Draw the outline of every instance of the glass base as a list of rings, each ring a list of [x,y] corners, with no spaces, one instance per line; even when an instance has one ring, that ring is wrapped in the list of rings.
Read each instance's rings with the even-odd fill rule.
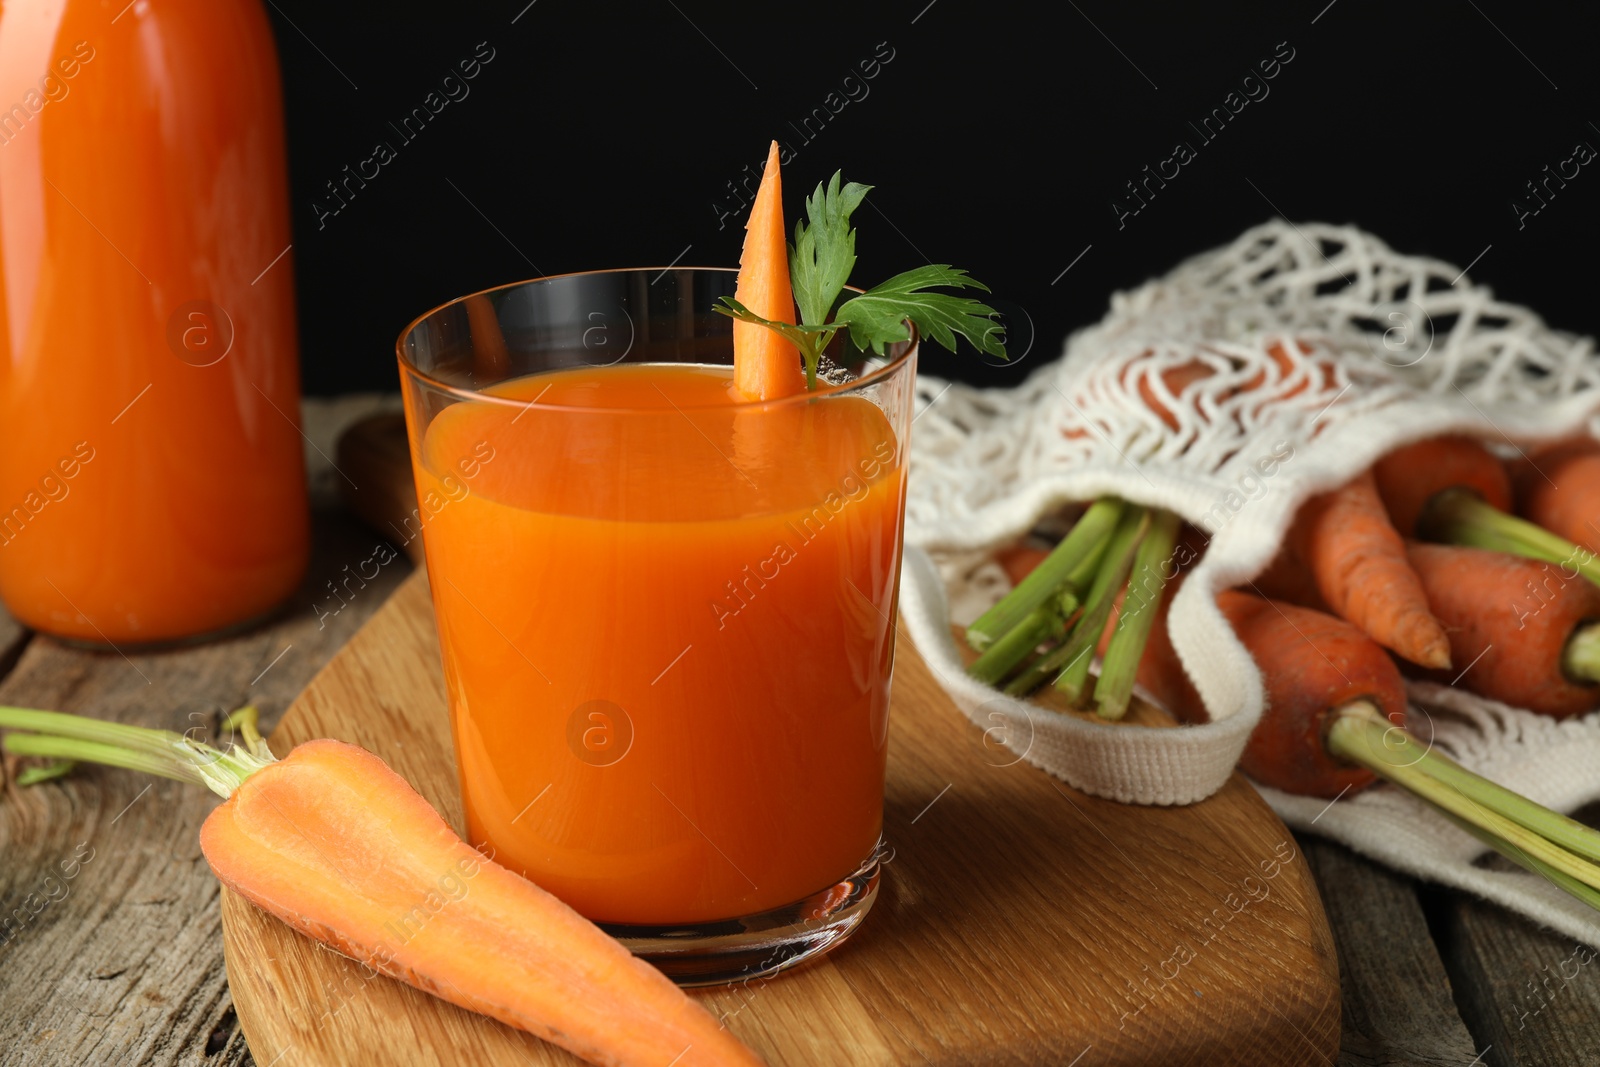
[[[690,926],[654,926],[602,923],[597,924],[637,956],[652,964],[682,987],[728,984],[772,975],[826,953],[844,941],[859,924],[876,899],[881,873],[881,845],[856,872],[833,886],[793,903],[760,914]]]

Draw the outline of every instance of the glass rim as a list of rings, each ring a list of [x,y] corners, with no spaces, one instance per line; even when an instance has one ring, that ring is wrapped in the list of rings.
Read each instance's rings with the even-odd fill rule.
[[[523,409],[540,407],[552,412],[587,414],[630,414],[654,412],[657,408],[580,406],[551,404],[540,405],[537,400],[522,400],[490,394],[478,389],[453,385],[418,367],[405,352],[406,339],[424,322],[447,309],[474,298],[537,283],[579,277],[676,271],[691,271],[736,274],[737,268],[668,265],[663,267],[612,268],[569,272],[535,277],[497,285],[456,297],[432,308],[411,320],[399,334],[395,345],[396,355],[402,372],[438,391],[464,401],[490,402]],[[920,333],[914,321],[904,320],[910,335],[907,340],[893,343],[907,346],[900,354],[888,359],[884,365],[848,382],[823,385],[819,376],[819,387],[787,396],[765,400],[747,400],[711,405],[672,405],[682,411],[770,409],[789,404],[796,404],[827,396],[837,396],[886,380],[902,369],[920,346]],[[721,365],[657,361],[633,364],[639,366]],[[846,285],[847,291],[859,294],[864,290]]]

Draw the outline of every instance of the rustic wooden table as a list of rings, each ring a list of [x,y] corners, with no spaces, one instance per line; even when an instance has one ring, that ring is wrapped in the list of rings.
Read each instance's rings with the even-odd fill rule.
[[[253,1063],[231,1005],[223,961],[217,884],[200,854],[196,832],[215,801],[206,790],[117,771],[86,769],[59,783],[19,790],[7,761],[0,812],[0,918],[14,917],[0,932],[0,1064],[237,1065]],[[1332,844],[1305,836],[1300,843],[1316,874],[1339,950],[1344,996],[1342,1065],[1518,1065],[1560,1067],[1600,1063],[1600,969],[1589,971],[1572,943],[1491,906],[1403,878]],[[260,704],[268,728],[298,692],[410,571],[399,556],[348,601],[330,600],[329,584],[373,554],[375,537],[334,505],[326,463],[340,426],[375,403],[357,399],[308,405],[307,422],[315,501],[315,550],[308,577],[292,602],[273,619],[237,637],[188,649],[151,653],[87,652],[23,631],[0,613],[0,703],[91,712],[132,724],[216,731],[220,712],[251,700]]]

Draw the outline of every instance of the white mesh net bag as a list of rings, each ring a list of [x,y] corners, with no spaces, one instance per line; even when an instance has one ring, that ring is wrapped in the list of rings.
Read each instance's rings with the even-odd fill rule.
[[[918,383],[901,607],[906,627],[942,684],[990,738],[1084,791],[1135,804],[1184,804],[1205,798],[1224,784],[1263,708],[1261,677],[1216,607],[1215,592],[1254,578],[1269,564],[1300,502],[1343,483],[1401,444],[1449,432],[1471,433],[1503,451],[1582,431],[1600,406],[1600,365],[1592,339],[1554,331],[1529,309],[1500,302],[1447,263],[1399,254],[1357,228],[1273,221],[1114,300],[1103,321],[1070,337],[1063,359],[1040,368],[1015,389],[980,389],[924,377]],[[1211,723],[1169,730],[1079,721],[1003,695],[966,677],[948,625],[973,620],[1009,587],[992,554],[1064,504],[1107,494],[1171,509],[1211,535],[1206,552],[1176,594],[1169,614],[1172,642],[1210,712]],[[1399,790],[1384,784],[1334,803],[1262,790],[1287,823],[1327,834],[1399,869],[1478,893],[1598,945],[1596,914],[1535,876],[1475,866],[1483,846]],[[1413,731],[1494,780],[1563,812],[1600,797],[1600,714],[1560,723],[1439,686],[1411,684]]]

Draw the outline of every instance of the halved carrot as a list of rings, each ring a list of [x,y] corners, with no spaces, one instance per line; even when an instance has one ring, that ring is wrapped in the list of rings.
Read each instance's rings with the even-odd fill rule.
[[[1429,504],[1442,493],[1452,489],[1464,489],[1474,493],[1491,506],[1503,511],[1511,508],[1512,496],[1509,478],[1502,463],[1478,441],[1462,436],[1446,436],[1422,441],[1398,449],[1379,460],[1373,469],[1378,489],[1395,527],[1404,538],[1422,537],[1418,524]]]
[[[386,974],[441,998],[535,1034],[599,1064],[753,1064],[761,1062],[659,971],[631,955],[622,945],[535,884],[488,860],[456,836],[424,799],[377,757],[354,745],[322,739],[297,746],[288,757],[253,774],[202,824],[201,848],[220,881],[291,926]]]
[[[1389,519],[1370,471],[1341,487],[1309,500],[1300,510],[1289,538],[1292,548],[1314,578],[1323,601],[1337,614],[1404,658],[1425,667],[1440,669],[1450,667],[1450,644],[1442,625],[1429,611],[1427,595],[1407,559],[1405,545]]]
[[[173,733],[46,711],[0,707],[0,725],[14,730],[4,738],[5,751],[15,754],[100,762],[207,785],[227,799],[207,817],[199,833],[202,851],[220,881],[289,925],[376,970],[464,1008],[518,1027],[600,1065],[760,1065],[760,1059],[664,976],[555,897],[477,852],[456,836],[429,804],[379,758],[357,746],[330,740],[307,741],[276,761],[255,730],[253,707],[234,714],[248,745],[221,751]]]
[[[735,298],[753,313],[772,321],[795,323],[782,202],[778,143],[773,141],[747,224]],[[737,320],[733,321],[734,379],[737,390],[750,400],[772,400],[804,391],[805,383],[799,350],[775,331],[757,324]]]

